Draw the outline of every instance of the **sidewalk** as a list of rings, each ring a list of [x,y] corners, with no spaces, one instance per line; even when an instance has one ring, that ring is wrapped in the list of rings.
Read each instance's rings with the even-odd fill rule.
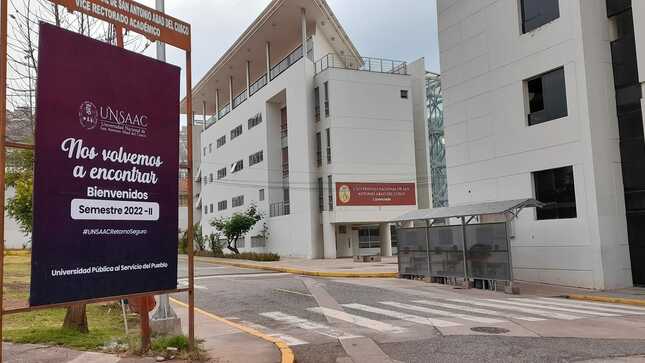
[[[279,339],[267,336],[250,328],[242,326],[215,315],[195,308],[195,338],[202,341],[202,348],[206,350],[210,362],[227,363],[274,363],[278,362],[293,363],[293,356],[291,350],[283,343]],[[181,320],[183,333],[188,336],[188,313],[187,304],[171,298],[173,308]],[[280,350],[285,347],[285,351]]]
[[[301,258],[283,257],[280,261],[262,262],[222,258],[206,257],[194,257],[197,261],[238,267],[258,269],[312,276],[333,277],[398,277],[398,272],[397,257],[383,257],[381,262],[355,262],[350,258],[328,259],[309,259]]]
[[[610,290],[597,290],[578,288],[560,286],[519,281],[516,281],[512,284],[520,288],[520,294],[525,295],[550,296],[564,296],[571,299],[624,304],[645,306],[645,288],[638,287]]]
[[[21,344],[3,343],[2,347],[3,351],[3,361],[9,363],[81,363],[150,363],[155,362],[155,358],[148,357],[144,358],[140,357],[136,357],[122,358],[116,355],[92,352],[82,352],[60,347],[30,344]]]

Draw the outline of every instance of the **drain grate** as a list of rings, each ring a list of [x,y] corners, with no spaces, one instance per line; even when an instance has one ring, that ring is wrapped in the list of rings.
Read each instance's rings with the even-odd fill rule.
[[[491,334],[501,334],[508,333],[510,330],[502,328],[494,327],[474,327],[469,330],[471,330],[475,332]]]

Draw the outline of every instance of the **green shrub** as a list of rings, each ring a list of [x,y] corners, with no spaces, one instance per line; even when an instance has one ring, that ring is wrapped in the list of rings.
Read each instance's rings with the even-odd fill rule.
[[[242,259],[256,261],[279,261],[281,257],[277,254],[273,253],[265,253],[247,252],[243,252],[239,254],[224,254],[218,257],[233,259]]]
[[[156,352],[165,352],[168,347],[172,347],[176,348],[180,351],[188,351],[189,342],[187,337],[180,335],[174,336],[160,336],[153,339],[151,343],[151,349]]]

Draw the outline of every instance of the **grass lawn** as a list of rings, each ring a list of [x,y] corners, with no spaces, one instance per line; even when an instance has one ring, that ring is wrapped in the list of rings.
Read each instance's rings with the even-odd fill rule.
[[[84,350],[96,350],[112,342],[116,341],[127,343],[128,339],[125,333],[121,309],[119,304],[94,304],[86,306],[90,333],[84,334],[62,329],[66,308],[36,310],[31,312],[6,315],[3,320],[3,340],[18,343],[37,343],[53,345],[59,345]],[[10,309],[28,306],[28,302],[30,278],[30,263],[31,259],[29,251],[8,250],[5,255],[4,262],[4,281],[3,292],[5,309]],[[131,332],[138,333],[138,317],[128,314],[128,326]]]

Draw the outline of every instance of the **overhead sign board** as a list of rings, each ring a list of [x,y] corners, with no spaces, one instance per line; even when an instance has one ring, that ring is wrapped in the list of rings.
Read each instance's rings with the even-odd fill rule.
[[[152,41],[160,41],[185,50],[190,50],[191,46],[190,38],[191,32],[191,28],[189,24],[169,16],[164,13],[129,0],[51,0],[52,2],[66,7],[71,11],[78,11],[96,18],[121,26],[126,29],[136,32],[145,36]]]
[[[347,182],[336,182],[336,206],[383,206],[406,205],[416,205],[415,183],[369,183]]]
[[[46,24],[40,24],[39,73],[37,89],[34,211],[30,305],[35,306],[138,293],[175,289],[177,284],[179,111],[179,93],[180,71],[178,67]]]

